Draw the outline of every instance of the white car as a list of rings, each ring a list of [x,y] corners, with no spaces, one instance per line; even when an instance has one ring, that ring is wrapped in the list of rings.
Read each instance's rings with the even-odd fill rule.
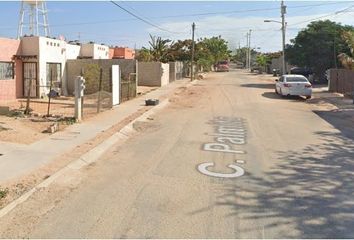
[[[312,86],[310,82],[309,82],[307,78],[301,75],[287,74],[289,75],[282,75],[277,81],[276,79],[275,90],[276,93],[281,95],[282,96],[305,96],[307,100],[308,99],[311,98],[312,94]]]

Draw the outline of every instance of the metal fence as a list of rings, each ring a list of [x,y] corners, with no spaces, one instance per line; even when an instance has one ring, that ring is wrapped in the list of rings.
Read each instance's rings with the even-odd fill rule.
[[[107,69],[105,70],[101,68],[98,64],[90,64],[83,68],[82,69],[82,74],[85,80],[85,87],[84,96],[82,99],[82,116],[84,119],[92,116],[101,112],[112,108],[112,86],[111,71]]]
[[[354,86],[354,71],[345,69],[330,69],[329,74],[329,91],[341,93],[347,96],[353,96]]]
[[[45,85],[40,85],[37,78],[32,76],[31,72],[24,78],[23,91],[23,97],[6,103],[13,111],[22,111],[26,114],[29,115],[52,117],[61,118],[70,117],[74,117],[74,97],[67,97],[62,95],[61,84],[57,81],[58,77],[55,71],[51,71],[48,75],[47,84]]]
[[[132,74],[134,73],[130,74],[127,80],[126,80],[122,78],[120,88],[120,102],[123,102],[131,99],[136,97],[137,93],[137,78],[136,74]]]
[[[29,72],[25,76],[23,86],[23,97],[15,100],[0,101],[0,106],[8,108],[15,114],[25,114],[38,117],[50,117],[54,119],[73,118],[75,114],[75,97],[72,95],[68,96],[64,96],[64,92],[61,85],[61,81],[58,82],[58,77],[54,71],[50,71],[47,77],[46,85],[40,85],[36,75]],[[102,67],[98,64],[87,64],[81,68],[81,75],[86,79],[84,95],[82,99],[82,115],[83,119],[89,118],[101,112],[112,108],[112,67]],[[136,73],[125,73],[120,75],[120,103],[136,97],[137,93],[137,78]],[[74,79],[70,79],[72,82]],[[68,93],[73,94],[73,92]]]

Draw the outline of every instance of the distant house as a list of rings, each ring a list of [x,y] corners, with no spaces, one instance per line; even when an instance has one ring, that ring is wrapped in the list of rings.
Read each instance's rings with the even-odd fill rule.
[[[124,47],[113,47],[115,48],[110,48],[110,58],[115,59],[135,59],[135,50],[130,48]]]

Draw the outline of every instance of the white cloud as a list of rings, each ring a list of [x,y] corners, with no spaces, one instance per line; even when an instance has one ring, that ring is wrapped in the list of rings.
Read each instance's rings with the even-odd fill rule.
[[[230,47],[234,48],[241,44],[241,46],[246,46],[246,34],[249,29],[252,29],[251,47],[260,47],[262,52],[281,50],[281,25],[277,23],[264,23],[264,17],[246,17],[224,16],[204,17],[195,22],[196,24],[196,37],[208,37],[220,35],[229,41]],[[354,24],[351,16],[352,12],[346,12],[322,18],[320,18],[327,14],[318,14],[314,15],[285,17],[288,24],[286,36],[286,42],[289,43],[289,41],[297,35],[298,31],[307,26],[309,20],[319,18],[319,20],[327,19],[349,25]],[[175,32],[181,32],[181,34],[172,34],[161,31],[154,28],[148,28],[147,31],[155,35],[158,35],[165,38],[169,38],[173,40],[191,38],[191,22],[187,21],[176,21],[172,22],[169,22],[159,25],[163,28]],[[272,20],[280,21],[280,18],[273,18]]]

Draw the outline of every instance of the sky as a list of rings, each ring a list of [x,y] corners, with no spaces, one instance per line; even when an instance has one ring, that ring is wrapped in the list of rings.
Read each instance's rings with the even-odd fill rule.
[[[47,1],[47,6],[51,37],[65,36],[66,40],[79,40],[85,42],[92,41],[114,46],[125,46],[133,48],[140,48],[144,46],[148,47],[149,34],[174,40],[191,38],[192,29],[191,25],[194,21],[196,25],[195,38],[201,38],[221,35],[227,41],[231,49],[246,46],[246,33],[251,29],[251,47],[263,52],[271,52],[281,50],[281,25],[277,23],[264,23],[265,19],[280,21],[280,1],[229,1],[225,2],[217,1],[118,1],[115,3],[147,21],[142,21],[129,14],[109,1]],[[354,2],[348,1],[284,1],[287,7],[286,20],[287,24],[286,39],[287,44],[296,36],[299,31],[304,28],[313,20],[322,20],[327,19],[349,25],[354,25]],[[16,38],[19,19],[21,1],[0,1],[0,37]]]

